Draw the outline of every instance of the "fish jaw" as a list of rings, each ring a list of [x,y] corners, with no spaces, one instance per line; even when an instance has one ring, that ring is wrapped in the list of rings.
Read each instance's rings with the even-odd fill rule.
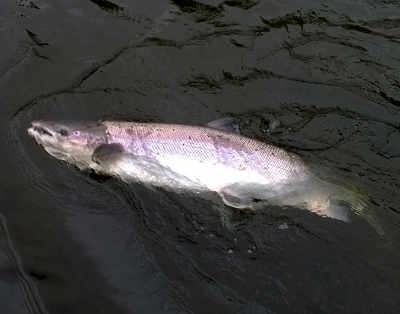
[[[55,132],[50,128],[48,126],[45,122],[39,121],[33,121],[31,125],[32,126],[28,128],[28,134],[34,138],[38,144],[45,146],[48,145],[54,145],[57,141]]]

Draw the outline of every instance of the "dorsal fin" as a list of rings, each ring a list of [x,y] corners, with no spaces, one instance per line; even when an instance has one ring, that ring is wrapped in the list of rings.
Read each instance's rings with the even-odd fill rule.
[[[206,124],[206,126],[211,128],[223,130],[227,132],[233,133],[240,134],[240,130],[238,120],[232,117],[226,117],[215,120],[214,120]]]

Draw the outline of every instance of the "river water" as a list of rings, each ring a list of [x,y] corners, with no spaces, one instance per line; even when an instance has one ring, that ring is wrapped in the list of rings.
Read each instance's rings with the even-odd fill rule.
[[[234,313],[263,314],[295,313],[399,313],[400,307],[400,59],[400,3],[394,0],[323,1],[313,0],[201,0],[143,1],[107,0],[2,0],[0,4],[0,37],[2,45],[0,57],[1,130],[0,293],[0,307],[7,314],[40,313]],[[369,204],[365,211],[353,215],[350,223],[320,217],[296,208],[267,207],[254,214],[232,212],[234,224],[228,227],[221,219],[216,195],[199,196],[150,188],[139,184],[125,185],[117,180],[94,177],[49,156],[27,135],[26,130],[32,120],[42,119],[151,121],[200,125],[224,116],[236,116],[244,134],[279,146],[296,153],[312,168],[335,176],[368,196]]]

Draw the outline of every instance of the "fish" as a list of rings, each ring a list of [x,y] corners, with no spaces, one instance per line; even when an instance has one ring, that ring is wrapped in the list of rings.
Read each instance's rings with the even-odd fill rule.
[[[174,124],[116,121],[33,121],[27,131],[45,151],[54,157],[72,164],[82,170],[88,169],[100,174],[117,177],[126,182],[138,182],[168,188],[175,191],[211,191],[217,193],[225,205],[238,209],[255,209],[266,204],[301,207],[319,215],[349,222],[349,208],[333,201],[336,194],[339,199],[345,194],[337,187],[317,178],[298,155],[276,146],[242,135],[234,118],[222,118],[203,126]]]

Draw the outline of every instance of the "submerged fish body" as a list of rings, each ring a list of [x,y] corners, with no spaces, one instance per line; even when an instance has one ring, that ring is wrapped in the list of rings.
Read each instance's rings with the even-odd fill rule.
[[[70,162],[82,169],[87,168],[106,174],[119,177],[126,182],[137,181],[154,185],[193,190],[210,190],[218,193],[226,205],[237,208],[250,208],[261,200],[274,204],[302,206],[321,215],[346,220],[348,215],[343,211],[339,212],[332,207],[329,200],[331,191],[327,185],[313,176],[299,157],[280,148],[229,131],[208,127],[166,124],[125,122],[115,121],[68,123],[45,121],[35,121],[27,131],[47,152],[56,158]]]

